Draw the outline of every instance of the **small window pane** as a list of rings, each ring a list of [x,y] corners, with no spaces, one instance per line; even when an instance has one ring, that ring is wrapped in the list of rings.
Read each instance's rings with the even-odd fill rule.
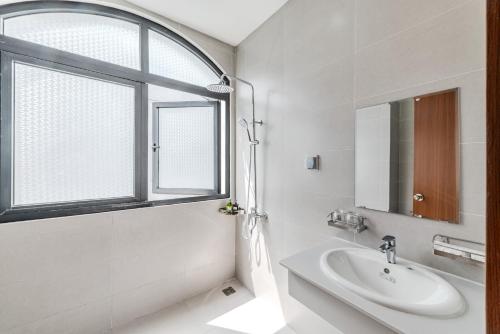
[[[158,128],[158,122],[155,115],[158,114],[157,104],[181,104],[190,101],[198,103],[203,103],[212,102],[213,104],[220,103],[221,107],[224,105],[225,101],[219,101],[201,96],[164,87],[148,84],[148,126],[149,130],[148,143],[148,147],[153,146],[153,143],[157,143],[157,133],[152,130]],[[160,201],[199,196],[200,192],[193,194],[187,194],[179,191],[174,193],[165,191],[159,191],[157,181],[153,182],[155,174],[158,175],[158,166],[153,160],[156,154],[152,150],[148,150],[148,158],[154,168],[148,168],[148,199],[151,201]],[[220,128],[225,129],[225,112],[219,112],[219,118],[221,118],[219,122]],[[219,169],[221,173],[221,178],[226,176],[225,171],[225,160],[220,159],[219,166],[224,166]],[[221,148],[220,155],[225,157],[226,148],[225,147],[225,142],[221,142]],[[224,135],[225,131],[219,131],[220,135]],[[226,180],[220,179],[221,185]],[[207,195],[206,192],[202,194]]]
[[[192,189],[215,190],[215,145],[216,141],[215,120],[215,110],[213,106],[199,107],[158,108],[158,145],[160,146],[158,160],[158,185],[160,189]]]
[[[79,13],[58,12],[60,13],[44,13],[24,15],[5,19],[4,24],[4,35],[39,44],[130,68],[140,69],[140,29],[139,25],[122,20],[104,16]]]
[[[187,49],[169,38],[151,30],[149,32],[149,59],[150,73],[158,75],[204,87],[218,81],[218,76],[199,58]]]
[[[13,166],[13,202],[14,206],[116,198],[134,196],[134,127],[135,91],[134,87],[20,63],[14,63],[14,86],[13,101],[14,105]]]

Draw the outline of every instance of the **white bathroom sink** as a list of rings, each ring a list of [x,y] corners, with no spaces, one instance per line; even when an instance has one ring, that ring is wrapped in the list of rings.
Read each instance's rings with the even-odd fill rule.
[[[397,310],[415,314],[437,317],[454,317],[463,313],[465,309],[465,301],[458,291],[446,281],[430,271],[398,258],[395,265],[387,263],[386,255],[371,249],[353,248],[344,248],[327,251],[321,257],[321,268],[323,272],[344,287],[364,298],[384,306]]]

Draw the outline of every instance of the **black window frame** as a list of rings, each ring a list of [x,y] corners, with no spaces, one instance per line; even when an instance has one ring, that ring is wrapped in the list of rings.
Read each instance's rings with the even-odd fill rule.
[[[223,73],[211,59],[183,37],[163,26],[140,16],[118,9],[96,4],[60,1],[31,1],[0,6],[0,21],[2,34],[4,18],[15,16],[49,12],[72,12],[107,16],[135,23],[140,26],[140,41],[141,63],[140,70],[133,69],[10,37],[0,34],[0,59],[2,75],[0,81],[0,116],[0,223],[85,214],[144,207],[230,198],[230,95],[210,92],[203,87],[149,73],[148,34],[149,29],[162,34],[184,47],[201,60],[213,71],[215,75],[220,77]],[[135,196],[131,198],[122,198],[107,200],[97,200],[17,207],[12,207],[11,192],[12,187],[11,116],[13,112],[11,102],[12,82],[12,64],[17,61],[33,65],[115,82],[121,82],[134,87],[136,92],[136,153]],[[148,150],[152,149],[148,144],[148,84],[150,84],[197,95],[206,98],[225,102],[225,109],[218,112],[217,132],[219,142],[223,130],[225,134],[225,165],[218,168],[217,192],[165,200],[148,201],[148,173],[152,163],[148,159]],[[220,177],[221,167],[225,170],[225,189],[221,189],[222,181]],[[221,117],[225,117],[225,128],[221,127]],[[218,152],[218,162],[221,163],[221,152]]]

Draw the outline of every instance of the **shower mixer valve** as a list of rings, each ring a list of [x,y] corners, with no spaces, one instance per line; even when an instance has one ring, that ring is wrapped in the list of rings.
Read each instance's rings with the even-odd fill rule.
[[[265,213],[258,213],[255,208],[251,208],[250,211],[250,218],[255,218],[256,220],[260,220],[267,221],[268,217],[269,216]]]

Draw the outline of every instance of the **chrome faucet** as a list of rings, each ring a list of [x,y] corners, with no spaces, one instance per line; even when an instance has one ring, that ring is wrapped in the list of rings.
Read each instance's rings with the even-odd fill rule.
[[[387,235],[381,239],[385,242],[378,248],[381,252],[386,254],[388,263],[395,264],[396,262],[396,238],[393,236]]]

